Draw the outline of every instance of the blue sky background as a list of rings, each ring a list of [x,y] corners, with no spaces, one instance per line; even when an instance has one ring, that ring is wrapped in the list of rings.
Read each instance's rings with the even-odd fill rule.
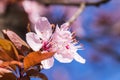
[[[86,63],[84,64],[78,63],[74,59],[72,63],[67,64],[61,63],[56,60],[55,61],[54,66],[50,69],[40,71],[43,73],[47,76],[49,80],[120,80],[120,0],[110,0],[109,2],[98,7],[94,6],[86,6],[86,7],[82,13],[72,25],[70,30],[76,32],[76,36],[78,41],[79,41],[79,44],[83,44],[83,50],[79,50],[78,52],[82,57],[86,59]],[[53,5],[45,6],[40,4],[35,0],[27,0],[29,5],[27,6],[28,10],[29,11],[25,13],[25,11],[21,2],[19,3],[20,2],[14,4],[13,0],[13,3],[7,2],[5,2],[9,0],[0,0],[0,29],[6,29],[6,28],[14,31],[25,40],[26,27],[28,23],[28,21],[31,21],[31,26],[33,26],[35,21],[34,20],[40,16],[44,16],[47,17],[50,22],[51,23],[60,25],[67,21],[75,13],[78,8],[79,7],[71,6],[57,5]],[[38,78],[32,78],[32,80],[41,80]],[[101,1],[99,0],[84,0],[87,1]],[[1,32],[0,35],[1,37]]]
[[[77,52],[86,59],[86,63],[85,64],[81,64],[75,61],[71,62],[73,63],[66,64],[60,63],[57,61],[55,61],[54,65],[51,69],[47,70],[43,70],[42,72],[47,75],[48,79],[51,80],[120,80],[120,63],[119,59],[115,59],[118,57],[114,57],[114,54],[117,54],[117,56],[120,56],[120,36],[118,35],[117,34],[115,30],[113,34],[112,31],[111,30],[109,31],[110,28],[114,28],[114,24],[116,24],[119,20],[120,22],[120,13],[119,15],[120,9],[120,1],[118,0],[111,0],[109,3],[101,5],[100,7],[90,6],[86,7],[86,8],[80,17],[79,17],[82,21],[82,27],[84,30],[84,36],[83,36],[79,39],[80,41],[84,46],[84,50],[81,50]],[[108,23],[102,24],[96,24],[99,23],[100,16],[101,14],[110,17],[112,25],[111,23],[109,26],[109,18],[105,20],[108,20]],[[56,7],[56,10],[58,11],[53,12],[55,16],[53,17],[61,17],[62,12],[60,13],[59,11],[60,7]],[[99,51],[99,48],[104,47],[104,45],[114,51],[112,52],[103,51],[100,49]],[[91,40],[92,38],[93,42],[89,41],[90,38]],[[107,31],[108,29],[108,33],[104,33]],[[115,32],[116,34],[115,36],[114,34]],[[36,80],[38,79],[34,79],[32,80]],[[120,29],[120,26],[119,27]]]

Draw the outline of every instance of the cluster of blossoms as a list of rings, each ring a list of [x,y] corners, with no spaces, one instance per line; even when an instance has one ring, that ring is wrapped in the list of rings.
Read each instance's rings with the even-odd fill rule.
[[[34,51],[51,52],[55,52],[54,56],[48,59],[46,59],[42,61],[41,60],[41,64],[42,64],[44,69],[48,69],[52,67],[54,62],[54,58],[60,62],[63,63],[69,63],[74,59],[79,62],[81,63],[85,63],[85,59],[82,58],[77,52],[78,49],[82,47],[80,46],[74,46],[78,43],[73,41],[72,33],[68,30],[69,23],[65,23],[59,27],[58,26],[58,25],[53,29],[47,18],[43,17],[40,17],[38,21],[35,24],[35,28],[34,26],[35,33],[33,32],[28,32],[26,35],[26,40],[29,45]]]

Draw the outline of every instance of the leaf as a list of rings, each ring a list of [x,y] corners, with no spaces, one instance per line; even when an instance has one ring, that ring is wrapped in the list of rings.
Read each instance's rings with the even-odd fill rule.
[[[4,61],[0,60],[1,61],[0,64],[1,69],[2,68],[6,68],[12,70],[16,70],[16,66],[20,66],[18,67],[23,68],[23,63],[18,61],[13,61],[15,60],[11,61]]]
[[[26,74],[31,77],[35,77],[39,78],[43,80],[48,80],[48,78],[46,77],[47,76],[42,73],[39,73],[39,72],[33,69],[32,69],[28,71],[27,70]]]
[[[14,59],[17,60],[18,60],[18,53],[16,49],[13,44],[9,41],[5,39],[0,38],[0,57],[4,59],[5,57],[6,61],[8,57],[8,60]],[[10,58],[11,58],[12,59],[10,59]]]
[[[11,65],[19,65],[17,66],[22,67],[23,64],[21,62],[17,61],[5,61],[7,62],[2,62],[2,64],[0,64],[1,67],[7,67]]]
[[[30,77],[26,75],[27,76],[23,76],[20,80],[30,80]]]
[[[10,39],[19,51],[22,53],[25,51],[30,49],[30,48],[25,41],[24,41],[14,32],[10,30],[3,30],[3,33],[5,37],[6,38]]]
[[[9,61],[14,60],[3,50],[0,46],[0,59],[4,61]]]
[[[4,76],[3,74],[1,78],[0,76],[0,80],[17,80],[15,75],[14,75],[11,73],[5,73]]]
[[[32,66],[33,66],[40,63],[42,60],[52,57],[54,54],[54,52],[48,52],[44,53],[38,52],[32,52],[28,54],[24,59],[24,68],[25,70],[31,67]]]

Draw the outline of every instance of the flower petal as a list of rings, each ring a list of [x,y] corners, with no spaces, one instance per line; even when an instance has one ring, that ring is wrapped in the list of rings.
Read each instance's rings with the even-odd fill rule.
[[[68,31],[67,30],[65,31],[59,30],[61,29],[57,26],[56,25],[56,29],[54,34],[53,37],[55,41],[66,42],[72,42],[72,34]]]
[[[39,35],[41,36],[42,34],[42,39],[46,41],[49,39],[52,34],[52,28],[47,18],[45,17],[40,17],[38,21],[36,22],[35,27],[35,32]]]
[[[41,65],[42,64],[44,69],[49,69],[53,66],[54,62],[54,58],[52,57],[53,58],[49,58],[45,60],[41,61]]]
[[[84,64],[86,61],[85,59],[81,57],[78,53],[74,53],[73,56],[75,60],[79,62]]]
[[[70,25],[69,23],[65,23],[61,25],[60,29],[64,31],[65,29],[65,31],[68,30],[68,29]]]
[[[62,63],[68,63],[72,62],[73,58],[69,57],[70,56],[65,56],[61,54],[56,53],[54,56],[56,60],[57,60]]]
[[[35,51],[39,51],[43,44],[42,45],[42,41],[41,41],[39,36],[32,32],[30,32],[26,34],[26,40],[30,47]]]

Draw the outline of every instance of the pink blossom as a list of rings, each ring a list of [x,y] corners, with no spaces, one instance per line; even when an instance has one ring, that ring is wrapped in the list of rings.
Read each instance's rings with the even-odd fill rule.
[[[73,43],[72,34],[68,29],[69,24],[67,23],[64,24],[59,28],[57,25],[54,32],[48,20],[44,17],[40,17],[38,21],[36,23],[34,29],[35,27],[35,33],[31,32],[29,32],[26,34],[26,38],[27,42],[34,51],[38,51],[41,50],[49,52],[49,51],[54,52],[55,52],[55,55],[51,58],[41,61],[41,62],[43,66],[43,68],[48,69],[52,67],[54,62],[54,58],[60,62],[63,63],[69,63],[74,59],[79,62],[81,63],[85,63],[85,59],[82,58],[77,52],[78,48],[81,48],[81,46],[75,46],[76,44],[74,41]]]
[[[35,23],[40,16],[41,15],[45,14],[46,13],[45,6],[42,4],[38,3],[34,0],[30,1],[32,0],[24,0],[22,3],[22,5],[25,11],[28,15],[29,19],[32,23]]]

